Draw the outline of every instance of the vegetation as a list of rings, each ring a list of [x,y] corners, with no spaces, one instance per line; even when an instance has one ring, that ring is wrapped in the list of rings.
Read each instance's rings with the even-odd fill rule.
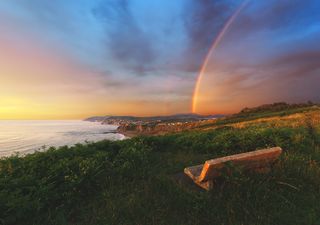
[[[277,225],[294,224],[305,225],[320,224],[320,124],[317,118],[319,110],[300,118],[300,126],[294,126],[286,122],[275,126],[273,120],[266,123],[251,123],[241,127],[226,126],[213,129],[150,137],[139,137],[115,142],[105,141],[56,149],[52,148],[45,152],[39,152],[22,157],[14,156],[0,160],[0,224],[149,224],[256,224]],[[284,153],[269,175],[244,174],[239,171],[228,177],[224,177],[211,192],[207,192],[191,188],[176,181],[173,175],[182,172],[184,167],[198,164],[207,159],[272,146],[282,146]]]
[[[299,104],[288,104],[284,102],[268,104],[253,108],[245,108],[238,113],[228,116],[224,118],[218,119],[216,121],[202,124],[200,128],[210,127],[219,125],[223,125],[248,121],[254,120],[262,118],[279,117],[283,117],[294,114],[298,113],[302,113],[315,111],[319,111],[320,105],[311,102]]]
[[[240,113],[234,115],[247,115],[253,113],[257,113],[262,112],[264,113],[269,112],[273,112],[286,111],[294,109],[299,109],[313,106],[317,106],[317,104],[310,101],[306,103],[294,104],[289,104],[285,102],[279,102],[271,104],[267,104],[252,108],[247,108],[247,107],[240,111]]]

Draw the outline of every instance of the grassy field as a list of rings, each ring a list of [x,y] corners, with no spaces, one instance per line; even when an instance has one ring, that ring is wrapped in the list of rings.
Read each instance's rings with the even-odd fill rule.
[[[104,141],[96,143],[56,149],[52,148],[45,152],[34,153],[22,158],[17,156],[0,160],[0,224],[153,224],[207,224],[254,225],[258,224],[275,225],[297,224],[302,225],[320,224],[320,109],[310,107],[298,109],[274,112],[258,113],[219,120],[218,124],[210,125],[188,132],[150,137],[139,137],[117,142]],[[236,171],[233,175],[222,177],[215,189],[210,192],[193,189],[176,182],[172,176],[182,172],[185,167],[201,163],[206,159],[273,146],[281,146],[285,151],[270,174],[246,174]]]

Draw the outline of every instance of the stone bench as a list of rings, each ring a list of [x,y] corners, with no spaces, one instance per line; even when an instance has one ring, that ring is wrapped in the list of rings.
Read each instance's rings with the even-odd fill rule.
[[[272,148],[259,150],[238,154],[228,156],[214,159],[206,161],[204,164],[199,165],[185,168],[184,173],[190,177],[196,184],[205,189],[209,190],[213,188],[213,180],[221,175],[221,170],[227,166],[225,165],[231,164],[239,167],[245,171],[252,171],[260,173],[269,171],[271,166],[280,155],[282,153],[282,149],[279,147]]]

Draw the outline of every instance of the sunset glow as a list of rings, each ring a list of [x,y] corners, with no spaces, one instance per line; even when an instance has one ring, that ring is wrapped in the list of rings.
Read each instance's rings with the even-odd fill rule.
[[[320,19],[319,14],[320,6],[317,1],[300,2],[278,1],[259,2],[246,0],[242,1],[195,1],[191,0],[163,1],[82,1],[82,5],[75,1],[55,1],[51,3],[35,0],[31,5],[26,1],[2,1],[0,5],[0,119],[79,119],[94,115],[163,115],[193,112],[203,114],[228,113],[236,112],[245,107],[278,101],[298,102],[310,100],[320,101],[319,87],[320,79],[319,73],[320,65],[319,59]]]

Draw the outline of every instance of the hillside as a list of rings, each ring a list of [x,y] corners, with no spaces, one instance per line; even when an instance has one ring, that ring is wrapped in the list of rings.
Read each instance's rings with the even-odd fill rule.
[[[113,116],[91,117],[84,120],[86,121],[95,122],[99,122],[105,124],[117,125],[119,126],[117,130],[118,132],[130,137],[140,135],[156,135],[169,133],[176,132],[181,132],[181,131],[193,128],[194,126],[203,121],[211,121],[215,119],[224,117],[224,115],[201,115],[195,114],[189,113],[191,114],[179,114],[167,116],[140,117],[128,116]]]
[[[22,158],[16,156],[0,160],[0,220],[2,224],[176,224],[202,224],[291,225],[304,225],[320,224],[320,110],[318,106],[302,106],[288,109],[243,112],[229,117],[211,121],[196,122],[192,129],[160,136],[141,136],[117,142],[105,141],[72,147],[52,148],[45,152],[34,153]],[[175,180],[176,175],[181,173],[185,167],[198,164],[207,159],[278,145],[284,149],[284,153],[270,174],[244,174],[237,170],[230,176],[222,177],[211,192],[206,192]]]
[[[132,116],[97,116],[86,118],[85,121],[98,122],[100,122],[106,124],[125,124],[129,123],[140,124],[151,123],[172,122],[197,121],[206,120],[210,119],[223,117],[223,115],[200,115],[191,113],[189,114],[180,114],[165,116],[140,117]]]
[[[249,124],[263,123],[265,121],[288,121],[288,120],[294,124],[296,123],[295,119],[303,122],[303,117],[313,112],[317,113],[320,109],[320,106],[312,103],[300,104],[289,104],[280,102],[280,103],[269,104],[253,108],[246,108],[242,110],[239,113],[227,116],[219,116],[195,121],[193,120],[186,120],[182,122],[177,120],[167,121],[147,121],[143,123],[135,123],[128,121],[119,124],[117,131],[128,136],[147,135],[161,135],[165,134],[191,130],[204,130],[215,129],[224,126],[240,126],[240,124],[246,124],[245,121]]]

